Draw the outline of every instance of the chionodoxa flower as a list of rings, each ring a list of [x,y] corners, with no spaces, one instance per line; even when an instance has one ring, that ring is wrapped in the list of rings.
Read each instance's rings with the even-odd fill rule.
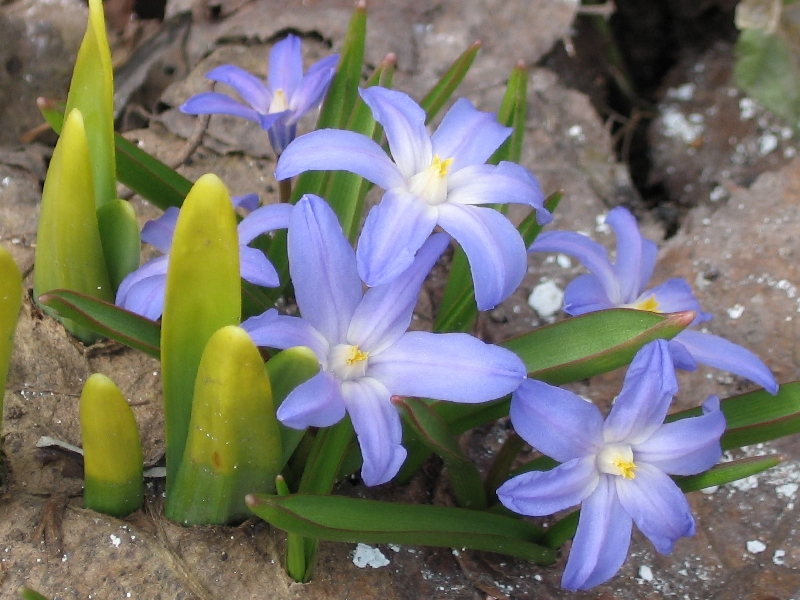
[[[564,297],[564,312],[574,316],[608,308],[627,308],[664,313],[694,310],[697,315],[692,325],[711,320],[713,316],[700,310],[700,306],[687,281],[681,278],[672,278],[653,288],[645,289],[656,265],[657,249],[655,243],[642,237],[634,216],[624,207],[616,207],[607,214],[606,223],[611,226],[617,238],[616,259],[612,265],[604,246],[577,232],[559,231],[541,233],[529,248],[529,252],[559,252],[573,257],[580,261],[591,273],[579,276],[566,287]],[[748,350],[721,337],[687,328],[670,341],[669,346],[675,366],[693,372],[699,363],[740,375],[760,385],[772,394],[777,393],[778,386],[771,372],[757,356]]]
[[[510,415],[515,431],[534,448],[562,464],[549,471],[524,473],[507,481],[496,491],[500,500],[510,510],[529,516],[544,516],[581,504],[581,510],[577,529],[561,584],[571,590],[588,589],[611,578],[621,567],[627,554],[633,522],[661,554],[669,554],[679,537],[694,535],[695,523],[685,496],[668,475],[693,475],[711,468],[721,457],[720,437],[725,429],[725,420],[714,395],[703,404],[703,415],[662,424],[678,383],[666,341],[658,340],[643,347],[631,363],[619,395],[605,422],[598,408],[571,392],[533,380],[524,381],[512,396]]]
[[[512,352],[463,333],[438,334],[408,330],[423,281],[447,245],[447,235],[436,234],[423,244],[409,268],[391,282],[363,292],[356,266],[356,258],[331,207],[319,197],[306,195],[297,204],[289,222],[287,242],[290,272],[301,317],[282,316],[274,308],[241,324],[258,346],[282,349],[300,345],[310,347],[322,367],[318,374],[293,390],[278,408],[277,417],[283,424],[296,429],[331,426],[349,413],[363,456],[362,479],[370,487],[390,480],[397,473],[407,455],[401,444],[402,430],[399,414],[391,401],[392,395],[414,396],[468,403],[482,402],[502,397],[515,389],[525,377],[524,363]]]

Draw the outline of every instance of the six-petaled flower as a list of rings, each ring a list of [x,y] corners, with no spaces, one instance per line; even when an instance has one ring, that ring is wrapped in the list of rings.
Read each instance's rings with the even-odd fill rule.
[[[288,426],[297,429],[331,426],[349,413],[363,456],[362,479],[368,485],[380,485],[395,476],[407,455],[401,443],[402,431],[400,417],[391,401],[392,395],[414,396],[468,403],[486,402],[512,392],[525,377],[525,367],[516,354],[463,333],[440,334],[418,331],[407,332],[422,284],[449,241],[444,234],[435,234],[421,246],[412,264],[391,282],[363,292],[354,254],[331,207],[323,200],[309,194],[299,201],[290,219],[288,231],[289,268],[301,317],[281,316],[273,309],[242,323],[257,345],[280,349],[301,345],[311,348],[320,362],[321,372],[291,392],[276,412],[279,420]]]
[[[301,40],[293,35],[288,35],[285,39],[275,44],[270,53],[268,72],[268,87],[258,78],[241,68],[231,65],[223,65],[212,70],[205,76],[210,80],[224,83],[232,87],[245,102],[245,105],[219,92],[204,92],[191,97],[179,109],[186,114],[222,114],[242,117],[258,123],[268,134],[275,153],[279,155],[295,137],[297,123],[303,115],[319,106],[334,76],[338,55],[331,55],[312,65],[304,76],[302,66]]]
[[[368,286],[384,285],[409,267],[416,253],[437,225],[458,241],[470,261],[478,309],[488,310],[509,296],[521,283],[527,264],[522,238],[508,219],[496,210],[476,205],[494,203],[523,203],[535,208],[540,223],[550,222],[552,216],[543,206],[543,197],[536,178],[520,165],[505,161],[495,165],[484,164],[511,133],[511,129],[500,125],[493,114],[479,111],[466,99],[459,99],[448,112],[433,135],[429,135],[425,126],[425,112],[407,94],[378,87],[361,90],[361,96],[385,131],[393,160],[370,138],[350,131],[318,130],[297,138],[281,156],[276,169],[276,179],[283,180],[308,170],[346,170],[357,174],[387,190],[380,203],[370,210],[358,241],[357,256],[359,274]]]
[[[704,415],[662,424],[678,385],[666,341],[658,340],[643,347],[631,363],[621,391],[605,422],[598,408],[569,391],[533,380],[525,380],[512,397],[510,415],[515,431],[533,447],[562,464],[549,471],[524,473],[509,480],[497,490],[498,497],[507,508],[524,515],[543,516],[581,504],[579,523],[561,584],[571,590],[588,589],[611,578],[625,561],[634,522],[660,553],[670,553],[678,537],[694,535],[695,523],[685,496],[668,475],[689,475],[699,473],[712,467],[721,457],[720,437],[725,429],[725,420],[716,397],[710,397],[703,406]]]
[[[578,277],[566,287],[564,297],[564,311],[573,316],[610,308],[626,308],[666,313],[691,310],[698,313],[693,325],[712,319],[712,315],[702,312],[689,284],[683,278],[673,278],[653,288],[645,289],[656,264],[657,248],[653,242],[642,237],[634,217],[626,208],[618,207],[609,212],[605,221],[614,230],[617,240],[616,259],[612,264],[604,247],[589,238],[576,232],[560,231],[542,233],[529,248],[529,252],[559,252],[576,258],[591,272]],[[678,368],[691,371],[697,368],[697,362],[728,371],[754,381],[774,395],[779,388],[772,374],[760,359],[747,349],[715,335],[690,329],[683,331],[670,341],[670,349],[674,363]]]

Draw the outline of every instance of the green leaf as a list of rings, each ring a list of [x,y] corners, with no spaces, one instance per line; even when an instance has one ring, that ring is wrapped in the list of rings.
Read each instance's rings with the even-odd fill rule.
[[[22,299],[22,283],[21,274],[16,264],[10,254],[4,247],[0,246],[0,428],[2,427],[3,405],[3,398],[8,370],[13,349],[14,334],[20,311]]]
[[[18,591],[18,592],[23,600],[49,600],[44,596],[35,591],[23,586]]]
[[[113,291],[109,282],[99,231],[93,191],[90,158],[82,116],[78,110],[73,110],[68,116],[52,157],[45,180],[38,226],[34,276],[34,296],[37,297],[52,290],[62,288],[79,292],[106,301],[113,301]],[[66,319],[61,319],[66,328],[81,341],[88,344],[98,339],[94,333]],[[48,308],[44,311],[53,314]]]
[[[102,374],[95,373],[86,380],[80,399],[80,419],[82,443],[84,452],[84,507],[117,517],[124,517],[139,509],[144,502],[143,457],[138,428],[131,408],[113,381]]]
[[[777,394],[773,396],[764,390],[760,390],[721,400],[721,408],[726,420],[726,430],[721,439],[722,450],[727,450],[769,441],[800,432],[800,381],[781,385]],[[666,421],[672,421],[701,414],[701,408],[694,408],[669,415]]]
[[[487,162],[495,165],[502,161],[520,162],[522,146],[525,130],[527,111],[527,90],[528,72],[525,63],[521,61],[513,69],[506,87],[506,91],[498,113],[498,122],[508,127],[512,127],[513,131],[509,137],[494,153]]]
[[[118,134],[114,134],[116,154],[116,168],[118,180],[136,193],[156,206],[164,210],[171,206],[180,207],[193,184],[177,172]],[[55,132],[61,134],[64,112],[63,105],[53,100],[45,98],[37,98],[37,105],[42,115]]]
[[[480,474],[474,464],[463,455],[458,440],[441,417],[424,402],[413,398],[399,398],[392,401],[396,406],[402,409],[401,414],[406,424],[413,430],[415,437],[443,459],[450,476],[450,481],[459,506],[483,511],[487,506],[487,500]]]
[[[281,351],[267,361],[266,367],[272,386],[273,401],[276,410],[290,393],[298,386],[316,375],[320,369],[319,360],[310,348],[299,346]],[[305,434],[305,430],[292,429],[279,423],[282,446],[282,456],[280,467],[284,467],[302,439]]]
[[[166,501],[165,513],[168,518],[183,525],[202,524],[223,524],[244,520],[249,514],[243,499],[247,493],[267,493],[275,491],[275,479],[281,467],[281,443],[268,375],[258,349],[245,330],[235,326],[225,326],[213,334],[206,346],[197,372],[189,430],[183,458],[174,483]]]
[[[580,512],[578,509],[560,520],[550,527],[541,541],[542,544],[551,548],[560,548],[566,542],[574,537],[577,528]]]
[[[94,188],[93,198],[97,209],[116,198],[116,185],[114,143],[113,100],[113,73],[111,56],[106,34],[102,0],[89,0],[89,17],[85,34],[78,53],[66,105],[65,114],[70,114],[72,110],[77,108],[83,117],[91,162],[92,177]]]
[[[674,478],[677,485],[685,493],[723,484],[745,478],[773,467],[783,461],[783,457],[776,455],[752,457],[719,464],[710,470],[698,475]]]
[[[189,193],[179,214],[171,248],[166,283],[161,332],[161,353],[165,409],[167,488],[168,499],[183,454],[189,423],[196,376],[201,357],[208,341],[216,331],[227,325],[239,325],[241,305],[241,285],[239,272],[239,249],[236,218],[228,191],[218,177],[209,174],[200,177]]]
[[[530,377],[555,385],[577,381],[612,370],[630,363],[637,351],[645,344],[656,339],[671,339],[691,323],[695,313],[688,311],[665,315],[644,311],[624,309],[611,309],[573,317],[510,339],[500,345],[516,353],[524,361]]]
[[[472,549],[501,553],[529,560],[537,564],[550,564],[556,560],[556,551],[535,544],[541,537],[541,530],[532,524],[513,518],[469,509],[382,502],[344,497],[296,494],[287,496],[250,495],[247,499],[248,505],[253,512],[269,523],[285,531],[332,541],[399,544]]]
[[[160,358],[160,327],[158,323],[109,303],[69,290],[58,289],[39,296],[37,302],[52,309],[62,316],[71,320],[80,326],[121,343],[156,358]]]
[[[426,113],[426,124],[433,120],[438,113],[451,97],[455,90],[465,77],[475,58],[480,47],[480,42],[476,41],[462,53],[445,73],[440,80],[428,93],[419,104]]]
[[[101,241],[108,270],[109,279],[113,289],[117,290],[120,284],[127,275],[139,267],[139,257],[141,249],[141,243],[138,224],[136,215],[130,203],[121,199],[112,199],[97,210],[97,217]]]
[[[761,102],[771,111],[796,124],[800,115],[800,73],[787,40],[781,33],[769,34],[759,29],[746,29],[740,33],[735,49],[737,59],[733,72],[736,85]]]

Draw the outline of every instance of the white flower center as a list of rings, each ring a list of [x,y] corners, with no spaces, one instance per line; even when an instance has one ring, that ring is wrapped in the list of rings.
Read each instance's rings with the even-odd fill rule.
[[[600,472],[612,475],[620,476],[626,479],[634,479],[637,467],[633,459],[633,453],[631,447],[627,444],[607,444],[597,456],[597,466]]]
[[[367,366],[369,353],[361,351],[357,345],[342,344],[338,344],[331,349],[329,355],[329,369],[339,380],[344,381],[356,380],[365,376]]]
[[[271,102],[268,111],[269,114],[282,112],[288,110],[289,106],[287,98],[282,88],[280,88],[274,92],[272,101]]]
[[[434,206],[445,202],[447,197],[447,175],[450,167],[454,159],[450,158],[443,160],[436,154],[432,160],[431,164],[426,168],[412,177],[409,183],[409,191],[430,205]]]

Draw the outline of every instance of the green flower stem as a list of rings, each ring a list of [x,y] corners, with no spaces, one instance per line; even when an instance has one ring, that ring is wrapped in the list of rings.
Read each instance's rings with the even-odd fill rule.
[[[3,397],[8,369],[13,348],[14,333],[21,306],[22,296],[22,284],[20,272],[9,252],[4,247],[0,246],[0,429],[2,425],[3,405]]]
[[[519,454],[525,446],[525,442],[517,433],[511,433],[503,444],[494,461],[485,479],[484,485],[489,504],[493,504],[498,501],[496,493],[497,488],[507,480],[513,464]]]
[[[95,373],[86,381],[80,398],[80,415],[81,431],[84,454],[84,476],[85,480],[84,507],[117,517],[124,517],[141,507],[143,500],[143,454],[137,425],[130,407],[113,381],[104,375]]]

